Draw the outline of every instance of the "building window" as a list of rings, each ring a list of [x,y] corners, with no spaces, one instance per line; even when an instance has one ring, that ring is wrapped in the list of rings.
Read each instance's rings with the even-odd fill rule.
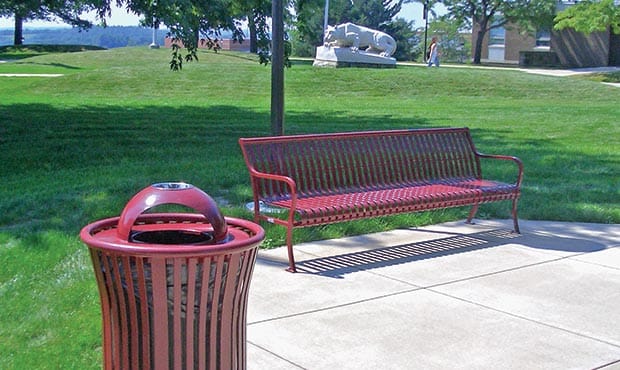
[[[489,45],[504,45],[506,42],[506,30],[502,27],[499,27],[495,28],[491,28],[489,31]]]
[[[550,47],[551,33],[549,30],[538,30],[536,34],[536,48],[545,49],[549,49]]]
[[[502,27],[496,27],[498,28],[493,28],[489,30],[489,45],[504,45],[505,43],[505,29]]]

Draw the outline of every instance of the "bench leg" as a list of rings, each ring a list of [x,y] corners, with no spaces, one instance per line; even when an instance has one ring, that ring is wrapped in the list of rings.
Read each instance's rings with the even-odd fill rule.
[[[520,234],[519,223],[518,225],[517,208],[517,199],[514,199],[513,202],[512,209],[512,213],[514,232]],[[478,205],[474,205],[470,211],[466,223],[471,224],[473,224],[472,221],[478,209]]]
[[[466,223],[470,224],[474,224],[473,223],[472,221],[476,214],[479,206],[480,205],[476,204],[474,205],[473,205],[467,218]]]
[[[517,208],[517,200],[519,199],[515,199],[513,200],[512,213],[514,229],[514,232],[520,234],[519,223],[518,225]]]
[[[292,227],[288,226],[287,227],[286,238],[286,242],[287,246],[289,262],[289,267],[285,270],[292,273],[293,273],[297,272],[294,257],[292,241]]]

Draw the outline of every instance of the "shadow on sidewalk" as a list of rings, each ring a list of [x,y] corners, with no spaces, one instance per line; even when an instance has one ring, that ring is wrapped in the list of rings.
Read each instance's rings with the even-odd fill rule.
[[[578,253],[584,253],[597,251],[605,249],[605,245],[587,240],[530,234],[515,234],[510,230],[497,229],[478,233],[468,234],[452,234],[448,237],[362,251],[307,260],[297,262],[297,272],[337,278],[342,278],[345,274],[433,258],[500,246],[508,244],[517,244],[531,248]],[[409,230],[414,233],[419,232],[429,233],[433,231],[422,230]],[[436,233],[446,235],[444,231]]]

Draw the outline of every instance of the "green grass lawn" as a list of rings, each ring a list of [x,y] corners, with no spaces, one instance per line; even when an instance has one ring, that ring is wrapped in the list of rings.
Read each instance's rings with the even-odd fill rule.
[[[76,237],[81,227],[95,220],[119,215],[126,202],[138,191],[153,182],[179,180],[195,184],[217,200],[226,216],[250,218],[243,205],[251,200],[249,180],[236,139],[270,134],[270,68],[258,64],[254,58],[241,54],[200,52],[200,62],[186,65],[181,73],[169,72],[170,49],[130,48],[67,53],[37,52],[35,56],[0,50],[0,59],[13,59],[0,65],[0,73],[63,73],[60,78],[0,78],[0,253],[0,369],[101,368],[101,339],[98,295],[86,248]],[[525,219],[620,223],[620,89],[591,80],[540,76],[510,70],[404,67],[393,69],[320,69],[301,62],[285,72],[285,132],[289,134],[428,127],[470,126],[478,149],[484,153],[516,155],[524,161],[525,173],[519,216]],[[295,231],[295,242],[334,237],[466,218],[466,208],[345,223]],[[509,218],[510,203],[483,205],[477,217]],[[284,229],[265,225],[267,231],[266,248],[284,244]],[[490,175],[506,176],[501,168],[487,168]]]

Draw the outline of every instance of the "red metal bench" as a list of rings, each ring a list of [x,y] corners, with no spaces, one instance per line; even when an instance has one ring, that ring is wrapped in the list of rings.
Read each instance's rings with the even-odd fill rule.
[[[468,128],[441,128],[286,136],[251,138],[240,138],[239,142],[250,174],[254,200],[254,221],[264,220],[285,226],[289,261],[289,271],[296,272],[292,243],[292,228],[311,226],[392,214],[470,205],[472,208],[466,221],[470,223],[481,203],[512,200],[512,214],[515,232],[519,232],[517,208],[523,171],[523,164],[517,157],[479,154],[474,145]],[[512,184],[482,178],[481,157],[512,161],[518,167]],[[270,208],[280,208],[288,211],[280,215],[264,212]]]

